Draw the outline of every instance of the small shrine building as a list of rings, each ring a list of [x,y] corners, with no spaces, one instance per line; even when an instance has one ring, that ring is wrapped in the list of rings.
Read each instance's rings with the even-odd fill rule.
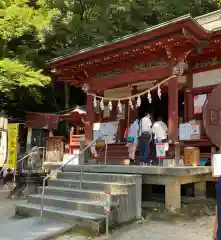
[[[201,120],[203,107],[208,95],[217,84],[221,83],[221,10],[214,12],[196,18],[192,18],[189,14],[184,16],[124,37],[108,43],[98,45],[95,47],[85,49],[76,53],[53,59],[50,63],[53,74],[55,74],[57,80],[68,84],[73,84],[83,89],[87,93],[86,108],[86,117],[85,136],[88,141],[93,140],[93,124],[97,122],[119,121],[117,141],[123,142],[123,134],[125,130],[129,125],[134,117],[143,114],[142,109],[154,111],[159,115],[162,113],[168,120],[168,138],[173,145],[179,141],[179,121],[182,117],[184,123],[194,119]],[[212,146],[208,138],[202,134],[199,140],[191,142],[191,146]]]

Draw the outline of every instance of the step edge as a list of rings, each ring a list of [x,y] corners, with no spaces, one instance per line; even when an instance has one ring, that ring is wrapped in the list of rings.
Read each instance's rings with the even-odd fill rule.
[[[46,211],[61,214],[75,217],[79,217],[83,219],[94,220],[101,220],[105,218],[105,213],[104,215],[93,213],[89,213],[89,214],[87,217],[88,212],[78,211],[71,210],[71,211],[76,213],[76,215],[72,214],[68,214],[67,209],[61,208],[57,210],[53,210],[51,206],[45,205],[46,209],[44,208],[43,207],[43,211]],[[21,208],[34,209],[40,211],[41,209],[40,205],[27,203],[25,204],[18,204],[17,203],[16,208]],[[77,212],[85,214],[85,216],[80,216]],[[62,211],[63,209],[63,213]],[[37,207],[38,206],[40,207]]]

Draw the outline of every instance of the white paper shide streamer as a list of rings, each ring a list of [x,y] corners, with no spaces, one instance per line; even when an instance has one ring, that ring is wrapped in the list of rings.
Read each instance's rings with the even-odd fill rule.
[[[122,105],[120,101],[118,101],[118,106],[117,104],[118,110],[121,114],[122,112]]]
[[[102,99],[101,98],[100,105],[101,110],[104,110],[104,100]]]
[[[148,96],[147,97],[150,104],[152,101],[152,99],[150,91],[148,91]]]
[[[157,91],[157,93],[160,100],[162,95],[160,86],[159,84]]]
[[[94,108],[98,107],[97,106],[97,101],[96,97],[94,97],[93,102]]]
[[[131,109],[134,109],[133,103],[131,98],[130,100],[129,98],[129,105]]]
[[[136,107],[140,107],[141,105],[141,98],[142,97],[138,96],[136,104]]]
[[[110,100],[108,103],[108,107],[109,111],[112,111],[113,105],[112,107],[112,102]]]

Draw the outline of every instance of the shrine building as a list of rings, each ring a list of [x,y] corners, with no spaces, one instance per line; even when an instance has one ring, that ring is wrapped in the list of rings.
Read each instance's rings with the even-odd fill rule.
[[[170,148],[174,153],[178,142],[180,147],[191,146],[200,147],[200,156],[210,158],[211,150],[214,146],[212,141],[207,137],[201,125],[199,136],[194,139],[182,139],[179,135],[179,124],[197,120],[202,126],[202,118],[203,106],[212,90],[221,82],[221,10],[194,18],[189,15],[186,15],[110,42],[82,50],[78,52],[54,59],[50,63],[51,69],[57,80],[66,84],[74,85],[83,89],[86,93],[86,115],[85,136],[87,141],[93,141],[93,127],[95,122],[117,124],[115,138],[112,143],[116,145],[124,142],[124,133],[134,117],[142,117],[146,111],[152,114],[154,118],[161,116],[168,125],[168,138],[170,142]]]

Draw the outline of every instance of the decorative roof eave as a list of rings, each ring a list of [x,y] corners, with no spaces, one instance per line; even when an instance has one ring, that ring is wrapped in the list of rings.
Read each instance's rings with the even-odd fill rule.
[[[91,58],[102,54],[117,50],[123,47],[129,47],[147,40],[147,38],[151,39],[157,36],[163,36],[164,34],[173,33],[173,32],[181,29],[186,28],[194,34],[197,38],[204,39],[208,38],[208,32],[195,20],[188,14],[182,17],[174,19],[174,20],[163,23],[153,27],[151,27],[133,34],[128,35],[124,37],[108,43],[98,45],[95,47],[84,49],[74,54],[67,55],[62,57],[56,58],[49,62],[53,67],[58,67],[58,66],[67,64],[72,62],[76,62]]]

